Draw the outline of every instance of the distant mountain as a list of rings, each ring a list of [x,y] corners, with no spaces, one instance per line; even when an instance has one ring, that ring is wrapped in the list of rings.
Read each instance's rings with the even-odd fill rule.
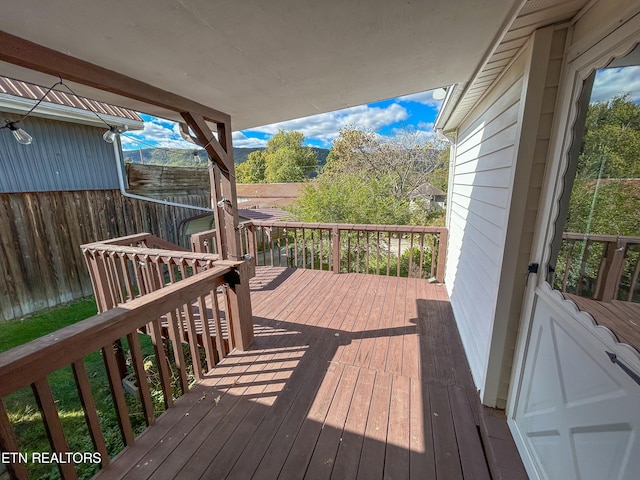
[[[133,163],[155,165],[206,168],[207,164],[207,157],[203,149],[192,149],[194,150],[181,149],[146,148],[147,149],[129,150],[122,152],[126,163]],[[236,165],[240,164],[247,160],[249,154],[254,151],[261,150],[265,148],[250,148],[236,147],[233,149],[234,155],[234,161]],[[324,167],[329,150],[324,148],[312,147],[312,150],[317,154],[319,168]],[[314,177],[315,171],[309,176]]]

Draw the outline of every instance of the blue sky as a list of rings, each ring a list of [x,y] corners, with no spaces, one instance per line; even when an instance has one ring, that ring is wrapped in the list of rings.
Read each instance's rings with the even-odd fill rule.
[[[245,130],[232,133],[235,147],[264,147],[270,137],[280,129],[301,131],[306,137],[306,145],[329,148],[341,129],[348,126],[370,130],[384,137],[393,137],[398,129],[405,127],[414,128],[425,141],[434,137],[433,123],[442,102],[433,98],[433,90],[331,112]],[[142,115],[145,122],[145,130],[125,133],[121,138],[124,150],[153,147],[194,149],[193,145],[186,142],[181,138],[177,123],[147,115]],[[599,71],[594,84],[591,101],[607,100],[620,93],[629,92],[633,101],[640,102],[640,67],[633,66],[624,68],[610,68]]]
[[[421,138],[427,140],[434,137],[433,123],[440,107],[441,101],[433,99],[432,90],[419,93],[331,112],[245,130],[233,133],[234,147],[264,147],[270,137],[280,129],[301,131],[306,137],[306,145],[329,148],[341,129],[348,126],[370,130],[382,136],[393,137],[398,129],[409,126],[419,132]],[[128,132],[121,137],[124,150],[154,147],[194,149],[193,145],[186,142],[180,137],[178,125],[174,122],[146,115],[141,115],[145,121],[145,130]]]

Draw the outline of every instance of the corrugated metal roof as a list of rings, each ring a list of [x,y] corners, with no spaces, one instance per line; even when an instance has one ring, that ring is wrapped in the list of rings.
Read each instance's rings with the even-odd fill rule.
[[[109,115],[126,119],[143,122],[142,119],[135,111],[82,97],[54,89],[44,97],[44,101],[49,103],[61,105],[78,109],[97,112],[98,114]],[[33,100],[40,100],[45,95],[47,88],[33,84],[0,76],[0,93]]]

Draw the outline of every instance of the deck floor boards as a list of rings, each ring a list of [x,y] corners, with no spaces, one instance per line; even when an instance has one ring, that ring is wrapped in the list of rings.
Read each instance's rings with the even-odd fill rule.
[[[422,280],[358,274],[333,274],[326,271],[260,267],[251,285],[256,341],[248,352],[232,352],[182,399],[96,476],[100,479],[223,479],[286,479],[465,478],[490,478],[477,427],[477,398],[444,287]]]

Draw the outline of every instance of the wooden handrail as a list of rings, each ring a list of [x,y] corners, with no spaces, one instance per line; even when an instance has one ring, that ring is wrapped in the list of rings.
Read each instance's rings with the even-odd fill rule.
[[[259,265],[283,266],[326,269],[336,273],[347,272],[434,277],[440,282],[444,282],[444,273],[448,230],[443,227],[398,225],[350,224],[252,220],[240,224],[243,253],[254,257]],[[215,229],[192,235],[192,245],[195,251],[208,252],[215,241]]]
[[[174,397],[186,394],[190,389],[189,374],[197,381],[203,379],[204,367],[201,361],[196,323],[199,318],[204,337],[208,323],[214,321],[217,338],[217,359],[211,342],[205,348],[206,364],[209,370],[233,348],[246,349],[252,338],[252,330],[247,329],[238,321],[248,306],[241,304],[248,301],[248,280],[245,262],[224,262],[201,272],[45,336],[0,354],[0,448],[6,451],[18,452],[18,446],[10,420],[5,408],[4,400],[8,395],[30,386],[33,391],[53,451],[64,455],[70,449],[47,376],[63,368],[71,365],[81,406],[84,412],[89,434],[104,467],[109,463],[107,448],[84,361],[87,355],[101,350],[118,423],[124,445],[129,446],[136,440],[130,417],[116,354],[112,346],[123,337],[127,339],[133,372],[145,423],[149,426],[155,422],[155,409],[138,332],[143,328],[150,334],[165,408],[173,406]],[[220,323],[217,287],[227,284],[229,291],[224,328]],[[78,478],[73,464],[63,462],[57,465],[64,480]],[[27,478],[27,471],[21,463],[8,464],[10,472],[18,478]],[[191,353],[188,359],[182,347],[183,342],[187,342]],[[167,329],[169,342],[163,340],[162,328]],[[173,348],[173,359],[166,353],[168,348]],[[177,372],[177,378],[171,378],[170,369]],[[175,389],[175,382],[179,382],[180,394]]]
[[[132,300],[125,305],[114,308],[7,351],[0,354],[0,377],[3,381],[0,385],[0,397],[4,397],[33,383],[37,380],[92,353],[142,327],[152,321],[202,295],[207,294],[227,281],[225,276],[233,270],[229,267],[214,267],[163,289]]]
[[[623,300],[633,301],[640,274],[640,254],[636,255],[635,264],[631,264],[628,260],[632,251],[638,252],[637,246],[640,245],[640,236],[622,236],[599,234],[588,234],[573,232],[564,232],[562,236],[565,260],[556,266],[556,271],[561,274],[557,287],[564,292],[568,292],[606,302],[618,299],[621,286],[626,285],[625,276],[628,280],[629,291]],[[595,276],[590,277],[586,274],[588,269],[596,270]],[[584,242],[583,247],[578,250],[574,245]],[[599,253],[595,251],[596,247],[603,250]]]

